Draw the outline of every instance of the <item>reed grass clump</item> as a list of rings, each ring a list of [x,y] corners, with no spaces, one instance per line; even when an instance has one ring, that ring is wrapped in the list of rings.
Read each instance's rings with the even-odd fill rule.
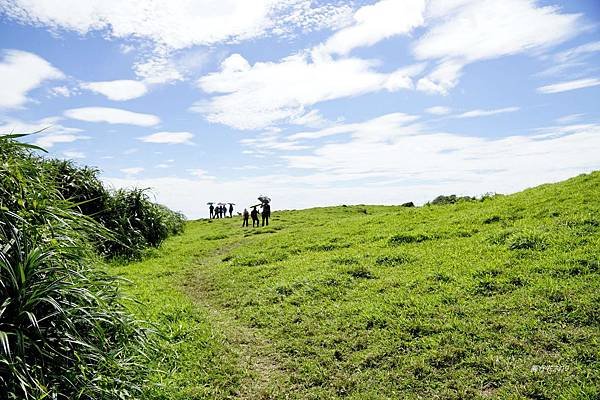
[[[184,220],[183,216],[151,201],[144,190],[109,191],[100,181],[97,169],[77,166],[71,162],[44,158],[36,153],[44,150],[18,141],[24,135],[0,135],[0,399],[120,399],[139,398],[146,378],[147,353],[150,349],[145,325],[134,318],[125,305],[120,288],[122,281],[104,271],[101,258],[138,257],[148,246],[157,246],[169,235],[181,232]]]

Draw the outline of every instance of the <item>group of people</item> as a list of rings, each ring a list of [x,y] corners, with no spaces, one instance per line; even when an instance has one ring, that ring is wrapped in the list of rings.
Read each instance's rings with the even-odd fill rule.
[[[251,210],[250,213],[246,207],[242,213],[237,213],[243,217],[242,227],[248,227],[250,218],[252,219],[253,227],[257,227],[261,226],[261,222],[259,218],[259,214],[262,217],[262,226],[268,226],[271,213],[270,202],[270,198],[263,196],[259,196],[260,204],[250,206]],[[218,218],[227,218],[227,212],[229,212],[229,218],[233,218],[234,203],[219,203],[215,206],[213,202],[209,202],[209,213],[211,219]],[[261,209],[260,214],[258,210],[259,206]]]
[[[229,217],[232,218],[234,209],[234,203],[226,203],[229,204],[228,210],[226,204],[222,203],[217,204],[216,208],[212,203],[208,203],[209,205],[209,209],[210,217],[211,219],[216,218],[226,218],[227,216],[227,212],[229,212]]]
[[[252,219],[253,227],[257,227],[261,226],[259,219],[259,213],[257,209],[260,206],[262,209],[260,214],[262,218],[262,226],[268,226],[269,224],[270,212],[271,214],[270,205],[268,202],[265,202],[260,205],[251,206],[252,210],[250,213],[246,208],[242,214],[243,220],[242,227],[248,227],[250,216]]]

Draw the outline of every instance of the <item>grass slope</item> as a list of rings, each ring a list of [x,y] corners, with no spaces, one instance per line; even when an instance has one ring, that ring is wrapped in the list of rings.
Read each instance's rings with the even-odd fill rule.
[[[428,398],[458,399],[469,398],[598,399],[600,382],[600,171],[559,183],[537,187],[514,195],[452,205],[411,208],[375,206],[336,207],[274,213],[271,228],[241,229],[239,219],[189,222],[185,235],[169,239],[151,259],[113,268],[134,282],[127,290],[142,303],[137,311],[154,322],[162,334],[160,356],[151,362],[155,371],[147,397],[168,399],[223,398]]]

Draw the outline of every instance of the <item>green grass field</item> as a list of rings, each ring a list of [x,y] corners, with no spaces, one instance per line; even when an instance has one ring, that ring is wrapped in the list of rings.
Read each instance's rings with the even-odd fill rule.
[[[148,399],[249,398],[350,399],[466,399],[470,398],[599,399],[600,391],[600,171],[560,183],[541,186],[517,194],[452,205],[410,208],[375,206],[346,206],[274,213],[270,228],[241,228],[241,219],[189,221],[184,234],[167,240],[160,249],[141,262],[111,266],[111,270],[131,280],[125,291],[140,304],[132,305],[139,317],[153,321],[158,349],[148,364],[153,368],[147,390]]]

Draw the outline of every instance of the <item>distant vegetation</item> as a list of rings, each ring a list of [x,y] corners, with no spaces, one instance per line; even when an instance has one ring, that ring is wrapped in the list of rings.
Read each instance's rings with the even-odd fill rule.
[[[120,280],[104,272],[101,258],[131,259],[140,257],[146,248],[159,245],[168,236],[182,231],[184,223],[182,216],[150,201],[143,190],[122,190],[114,192],[105,188],[98,178],[98,170],[86,167],[79,167],[70,162],[39,157],[32,151],[41,149],[16,141],[24,135],[7,135],[0,138],[0,399],[121,399],[138,397],[144,381],[147,344],[145,331],[124,306],[119,289]]]

